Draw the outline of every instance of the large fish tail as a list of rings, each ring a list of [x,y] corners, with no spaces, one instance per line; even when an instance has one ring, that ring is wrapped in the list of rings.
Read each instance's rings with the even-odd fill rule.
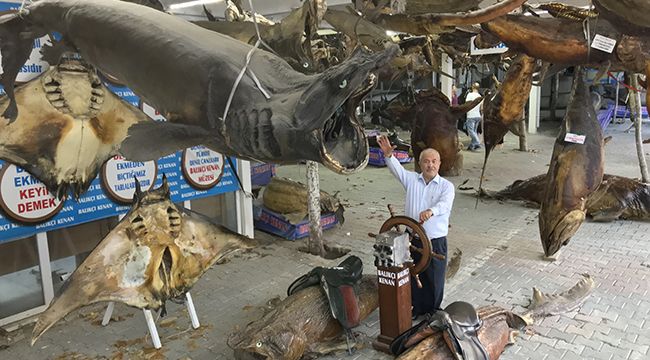
[[[18,112],[14,91],[15,82],[18,73],[31,54],[33,41],[38,36],[31,28],[23,17],[24,13],[15,11],[0,16],[0,52],[2,55],[2,64],[3,72],[0,83],[4,88],[7,95],[10,100],[8,107],[4,111],[2,116],[12,122],[17,118]]]

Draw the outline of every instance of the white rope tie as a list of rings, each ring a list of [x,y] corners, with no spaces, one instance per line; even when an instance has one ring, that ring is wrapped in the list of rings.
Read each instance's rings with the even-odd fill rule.
[[[248,68],[250,61],[255,50],[262,44],[268,48],[271,52],[276,53],[262,40],[259,29],[255,16],[255,11],[251,0],[249,0],[249,4],[253,13],[253,21],[255,26],[257,37],[258,38],[254,46],[249,51],[246,56],[246,60],[244,65],[240,71],[233,85],[227,101],[222,119],[222,123],[225,124],[228,112],[233,98],[237,88],[247,70],[249,74],[257,87],[267,100],[271,98],[270,92],[266,91],[259,80],[252,70]]]

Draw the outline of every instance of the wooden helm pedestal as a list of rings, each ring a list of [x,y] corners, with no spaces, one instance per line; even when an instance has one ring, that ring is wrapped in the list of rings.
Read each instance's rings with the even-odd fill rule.
[[[431,254],[431,247],[429,241],[422,241],[422,249],[413,245],[413,234],[417,234],[420,239],[428,239],[424,230],[414,219],[404,216],[392,216],[381,227],[380,234],[375,236],[377,242],[374,246],[378,278],[380,322],[380,334],[373,343],[373,347],[380,351],[390,353],[390,345],[394,338],[410,328],[412,324],[411,315],[411,275],[418,286],[422,286],[417,275],[429,265]],[[421,254],[421,258],[415,265],[410,257],[410,252],[417,252]],[[407,231],[400,230],[400,226],[405,226]]]

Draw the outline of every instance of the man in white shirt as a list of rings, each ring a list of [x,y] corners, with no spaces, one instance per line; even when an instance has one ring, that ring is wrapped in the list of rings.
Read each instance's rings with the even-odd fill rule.
[[[421,289],[411,280],[412,295],[413,317],[439,310],[443,299],[447,253],[447,239],[449,220],[455,194],[454,185],[439,175],[438,171],[441,164],[439,154],[435,149],[429,148],[422,151],[418,160],[422,173],[407,171],[392,154],[394,148],[386,136],[380,136],[377,141],[384,154],[385,160],[391,173],[399,180],[406,190],[405,215],[410,217],[420,222],[431,242],[433,252],[444,256],[445,260],[433,258],[429,266],[419,275],[422,285]],[[414,260],[419,261],[419,254],[413,253]]]
[[[467,113],[466,128],[469,135],[471,139],[471,142],[467,149],[471,151],[477,151],[481,146],[479,137],[477,133],[478,126],[481,121],[482,113],[481,113],[483,102],[473,108]],[[480,87],[479,83],[473,83],[471,87],[472,91],[466,95],[465,103],[468,103],[482,96],[478,91]]]

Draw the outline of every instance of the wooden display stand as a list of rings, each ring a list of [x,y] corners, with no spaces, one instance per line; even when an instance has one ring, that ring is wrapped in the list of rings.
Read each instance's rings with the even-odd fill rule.
[[[390,353],[390,345],[393,340],[412,326],[412,320],[411,281],[416,281],[418,287],[422,287],[418,275],[428,266],[432,255],[430,241],[414,242],[414,233],[420,239],[427,239],[426,233],[419,223],[413,219],[405,216],[396,216],[391,205],[388,205],[391,216],[382,226],[379,235],[373,235],[377,240],[375,247],[375,263],[377,267],[380,320],[380,334],[373,343],[374,348],[383,352]],[[420,253],[419,260],[414,264],[408,254]],[[408,243],[404,244],[401,238],[404,234],[408,234]],[[406,227],[407,231],[402,232],[400,227]]]
[[[389,347],[394,338],[411,327],[412,323],[411,314],[411,295],[410,272],[408,267],[403,268],[395,267],[388,268],[384,267],[377,267],[379,287],[380,334],[373,343],[373,347],[378,350],[383,352],[390,353]]]

